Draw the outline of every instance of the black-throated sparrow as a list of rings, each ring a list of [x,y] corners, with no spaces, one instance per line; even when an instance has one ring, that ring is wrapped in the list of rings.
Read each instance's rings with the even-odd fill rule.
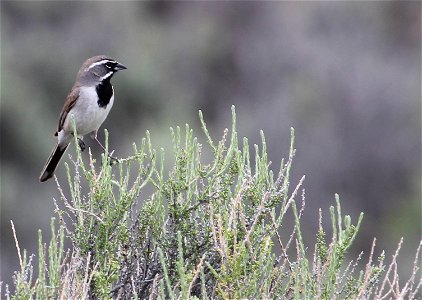
[[[89,134],[103,147],[97,138],[97,131],[106,118],[114,102],[114,91],[112,86],[110,80],[115,73],[120,70],[126,69],[126,67],[110,57],[101,55],[92,57],[86,60],[81,67],[76,77],[75,83],[67,97],[59,117],[59,122],[57,130],[55,134],[58,138],[58,143],[48,159],[40,176],[39,181],[43,182],[51,178],[62,156],[73,137],[73,131],[72,116],[73,116],[78,137]],[[80,138],[80,145],[83,150],[84,146]]]

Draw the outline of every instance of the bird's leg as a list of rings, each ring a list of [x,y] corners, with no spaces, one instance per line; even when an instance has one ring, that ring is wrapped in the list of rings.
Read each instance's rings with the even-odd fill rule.
[[[85,150],[86,146],[82,139],[84,137],[80,136],[80,138],[78,135],[77,139],[80,150],[82,153]],[[74,136],[74,134],[72,131],[71,135]]]
[[[100,146],[108,156],[110,159],[110,164],[113,164],[118,162],[118,158],[117,158],[113,156],[112,155],[112,154],[107,151],[107,150],[97,138],[97,137],[94,138],[95,140]]]
[[[113,164],[118,162],[118,158],[114,157],[111,153],[110,154],[107,150],[98,139],[97,137],[97,133],[95,132],[94,131],[91,135],[91,139],[92,137],[100,146],[108,156],[110,159],[110,164]]]
[[[78,144],[81,151],[82,152],[85,150],[86,146],[82,139],[83,138],[79,138],[78,136]]]

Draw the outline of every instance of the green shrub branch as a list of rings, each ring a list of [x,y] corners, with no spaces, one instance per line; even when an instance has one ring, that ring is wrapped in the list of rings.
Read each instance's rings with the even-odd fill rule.
[[[55,219],[51,223],[52,236],[47,248],[39,232],[38,275],[33,276],[33,258],[21,251],[15,237],[21,269],[14,275],[14,292],[6,286],[5,296],[14,299],[251,299],[326,299],[380,298],[394,295],[414,299],[420,296],[421,280],[417,265],[420,258],[420,246],[417,251],[413,271],[403,286],[399,282],[395,266],[398,250],[387,267],[384,253],[375,259],[373,250],[369,255],[367,265],[362,262],[363,255],[349,262],[346,258],[361,225],[363,214],[354,222],[350,216],[342,214],[339,196],[335,195],[335,205],[329,209],[331,224],[325,224],[320,210],[315,245],[310,245],[303,236],[301,223],[305,202],[303,189],[304,177],[295,185],[291,184],[290,174],[295,153],[293,128],[288,159],[282,160],[278,170],[272,170],[272,164],[268,157],[265,135],[261,130],[261,144],[250,146],[247,138],[239,139],[236,128],[236,114],[233,106],[231,130],[225,129],[219,141],[212,139],[201,111],[198,115],[207,144],[201,145],[190,126],[170,128],[172,147],[170,152],[154,148],[149,131],[139,144],[133,144],[133,155],[114,163],[105,153],[97,163],[91,152],[86,157],[76,145],[76,157],[66,166],[68,187],[63,188],[56,179],[60,197],[55,203],[60,226],[57,230]],[[175,164],[167,171],[165,159],[171,152]],[[71,249],[64,250],[64,239],[71,241]],[[290,228],[285,221],[289,215],[295,222]],[[213,157],[209,163],[204,163],[204,153]],[[105,131],[106,147],[108,153],[108,132]]]

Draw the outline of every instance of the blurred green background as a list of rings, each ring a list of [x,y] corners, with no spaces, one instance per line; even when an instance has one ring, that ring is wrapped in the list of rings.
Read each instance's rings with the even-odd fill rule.
[[[368,251],[373,237],[377,237],[377,253],[386,248],[389,258],[402,235],[405,240],[400,259],[402,271],[409,270],[421,233],[421,2],[171,2],[1,1],[1,280],[10,283],[13,270],[19,269],[9,220],[14,220],[21,247],[37,252],[37,229],[41,228],[48,237],[50,218],[54,212],[53,198],[60,198],[54,180],[40,185],[38,176],[55,142],[53,135],[62,105],[82,62],[93,55],[108,54],[129,68],[113,77],[116,96],[115,104],[103,127],[110,130],[110,146],[118,157],[130,156],[132,143],[140,141],[147,129],[151,131],[154,144],[168,148],[170,137],[168,127],[190,123],[200,135],[197,110],[202,109],[213,136],[219,138],[224,128],[230,126],[230,105],[236,104],[240,136],[246,136],[254,143],[259,143],[259,129],[265,130],[270,157],[276,170],[281,158],[288,155],[290,126],[295,127],[297,154],[294,165],[292,185],[304,174],[307,199],[304,230],[312,242],[317,229],[318,208],[322,207],[328,222],[328,207],[334,203],[334,193],[340,193],[344,209],[355,221],[360,211],[366,212],[363,225],[353,252]],[[58,169],[57,175],[66,191],[63,162]],[[66,154],[75,154],[73,145]],[[95,147],[88,137],[86,145]],[[99,156],[100,150],[94,147],[94,153]]]

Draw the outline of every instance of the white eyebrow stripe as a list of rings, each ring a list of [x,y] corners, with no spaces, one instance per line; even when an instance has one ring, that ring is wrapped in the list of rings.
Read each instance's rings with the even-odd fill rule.
[[[93,67],[103,64],[107,62],[115,62],[107,59],[103,59],[103,60],[96,62],[90,65],[87,69],[88,70],[92,69]]]

